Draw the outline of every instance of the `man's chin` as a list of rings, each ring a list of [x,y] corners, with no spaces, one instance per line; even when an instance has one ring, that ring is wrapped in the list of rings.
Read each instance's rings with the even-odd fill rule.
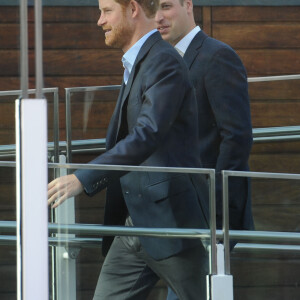
[[[161,33],[160,31],[161,36],[165,41],[169,42],[170,38],[169,34],[165,33]]]
[[[107,47],[108,46],[112,48],[116,48],[120,49],[121,48],[120,44],[116,41],[108,39],[105,39],[105,43]]]
[[[113,47],[114,42],[112,42],[114,41],[108,38],[105,38],[105,44],[110,47]]]

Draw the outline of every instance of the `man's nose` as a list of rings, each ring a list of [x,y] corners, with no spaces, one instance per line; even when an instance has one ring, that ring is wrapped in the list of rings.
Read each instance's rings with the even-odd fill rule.
[[[156,23],[160,23],[163,19],[163,15],[161,11],[159,10],[158,10],[155,16],[155,21]]]
[[[104,23],[104,18],[102,14],[101,14],[97,22],[97,26],[101,27]]]

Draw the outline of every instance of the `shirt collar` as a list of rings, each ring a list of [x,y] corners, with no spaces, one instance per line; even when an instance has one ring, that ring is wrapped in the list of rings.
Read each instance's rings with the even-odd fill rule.
[[[201,30],[199,26],[197,26],[194,28],[183,38],[175,45],[175,48],[179,49],[183,54],[185,53],[188,47],[197,33]]]
[[[152,30],[146,34],[140,39],[123,55],[122,60],[123,65],[126,71],[127,70],[128,72],[128,78],[130,74],[135,61],[140,50],[143,45],[150,35],[151,35],[157,31],[157,29],[154,29]],[[127,79],[126,82],[128,79],[127,77]]]

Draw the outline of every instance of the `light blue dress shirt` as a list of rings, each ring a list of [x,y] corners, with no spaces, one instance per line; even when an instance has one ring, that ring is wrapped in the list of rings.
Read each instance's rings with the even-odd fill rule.
[[[141,48],[145,42],[151,35],[157,31],[157,29],[153,29],[136,42],[123,56],[122,59],[123,66],[125,70],[124,71],[124,83],[127,84],[128,79],[130,75],[132,68],[139,52]]]

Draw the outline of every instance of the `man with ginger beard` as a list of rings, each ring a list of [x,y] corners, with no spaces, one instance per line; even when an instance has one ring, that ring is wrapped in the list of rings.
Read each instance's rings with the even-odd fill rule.
[[[222,193],[221,170],[229,170],[248,171],[248,160],[252,144],[252,131],[248,93],[247,77],[245,69],[237,54],[227,45],[206,35],[195,22],[193,12],[193,5],[192,0],[160,0],[160,5],[156,15],[157,27],[164,39],[172,44],[184,59],[189,69],[192,82],[195,89],[198,104],[200,148],[199,154],[205,168],[216,168],[217,228],[222,227]],[[229,185],[229,213],[230,229],[250,230],[254,228],[251,209],[250,186],[250,180],[246,178],[230,178]],[[169,288],[167,300],[173,300],[178,299]],[[198,299],[207,299],[204,294]]]
[[[106,152],[92,161],[93,164],[154,166],[175,167],[200,167],[198,128],[197,104],[184,61],[171,45],[163,40],[156,28],[154,17],[159,3],[158,0],[98,0],[101,13],[98,24],[105,32],[105,44],[123,49],[124,79],[114,112],[108,128],[106,140]],[[121,172],[101,170],[78,170],[73,174],[53,180],[48,186],[48,202],[54,208],[70,197],[77,195],[84,190],[90,197],[107,187],[104,225],[120,225],[156,228],[208,228],[208,193],[206,180],[203,176],[175,173],[149,172]],[[194,239],[139,237],[103,237],[102,253],[106,257],[101,270],[94,296],[94,300],[146,299],[152,288],[161,277],[176,291],[182,300],[196,300],[203,290],[202,283],[208,270],[202,267],[208,264],[208,257],[200,240]]]

